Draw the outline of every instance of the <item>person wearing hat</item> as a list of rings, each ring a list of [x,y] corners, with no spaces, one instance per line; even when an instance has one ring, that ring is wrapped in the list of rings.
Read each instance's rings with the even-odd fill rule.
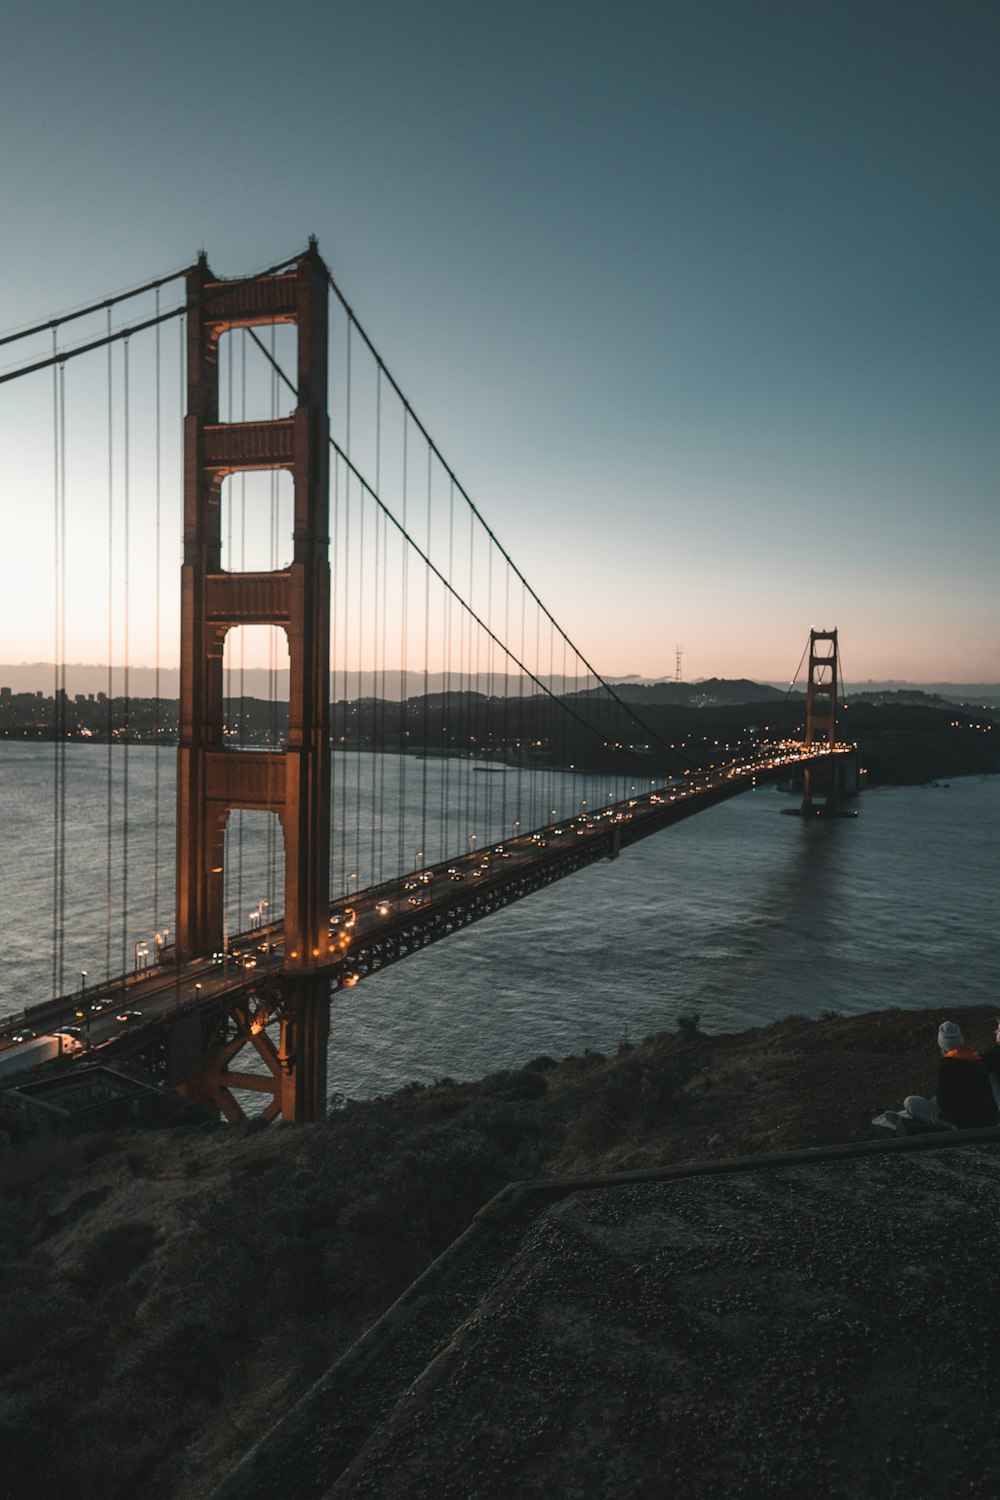
[[[935,1097],[908,1096],[904,1102],[903,1116],[933,1126],[949,1126],[960,1129],[995,1126],[1000,1120],[1000,1114],[990,1081],[990,1073],[978,1052],[966,1042],[960,1028],[953,1021],[944,1021],[938,1029],[938,1045],[942,1055],[939,1064]]]

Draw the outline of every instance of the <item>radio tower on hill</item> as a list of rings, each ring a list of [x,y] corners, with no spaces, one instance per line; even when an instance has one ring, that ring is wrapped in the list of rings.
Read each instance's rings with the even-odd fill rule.
[[[683,656],[682,646],[678,643],[676,650],[675,681],[679,683],[682,681],[682,654]]]

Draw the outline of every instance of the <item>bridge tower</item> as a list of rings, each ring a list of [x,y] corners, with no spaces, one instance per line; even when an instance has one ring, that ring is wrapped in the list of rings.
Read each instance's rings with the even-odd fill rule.
[[[818,631],[810,630],[809,654],[809,669],[806,708],[806,747],[825,746],[832,749],[836,741],[836,708],[839,684],[837,631]],[[807,814],[832,813],[835,809],[836,765],[828,763],[820,767],[811,768],[807,763],[804,770],[802,813]]]
[[[185,420],[184,534],[181,591],[180,718],[177,775],[176,929],[178,962],[223,948],[225,824],[233,808],[277,813],[283,833],[285,857],[284,976],[282,985],[279,1108],[285,1119],[313,1119],[324,1113],[330,986],[316,971],[328,957],[330,784],[329,713],[329,486],[327,390],[327,270],[313,241],[289,271],[253,279],[222,280],[212,275],[203,252],[187,279],[187,414]],[[228,630],[246,624],[275,624],[286,631],[290,663],[288,740],[285,751],[249,752],[224,747],[223,648]],[[295,324],[297,331],[297,405],[292,415],[279,421],[219,422],[219,341],[226,332],[276,323]],[[290,470],[294,494],[293,558],[287,569],[269,572],[223,572],[221,560],[221,494],[224,478],[242,470]],[[211,1059],[204,1059],[203,1078],[187,1086],[192,1097],[212,1099]]]

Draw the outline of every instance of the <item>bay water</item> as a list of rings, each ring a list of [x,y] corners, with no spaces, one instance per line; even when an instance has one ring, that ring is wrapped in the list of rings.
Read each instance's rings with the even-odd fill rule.
[[[558,1058],[590,1048],[604,1051],[674,1025],[678,1016],[697,1014],[705,1031],[739,1030],[795,1015],[922,1007],[944,1016],[951,1005],[1000,1005],[997,921],[1000,912],[1000,776],[930,786],[875,789],[856,799],[857,817],[825,821],[779,816],[792,799],[766,786],[699,814],[508,908],[333,996],[328,1085],[348,1097],[366,1097],[437,1077],[471,1078],[545,1054]],[[69,744],[61,794],[50,745],[0,741],[0,1016],[70,989],[86,970],[88,988],[132,966],[135,943],[173,925],[173,752],[128,747],[128,839],[122,809],[125,748]],[[629,787],[581,777],[466,766],[460,773],[445,761],[344,754],[334,757],[333,889],[350,893],[379,878],[506,837],[625,794]],[[280,844],[266,815],[243,815],[243,836],[227,850],[227,901],[232,932],[266,899],[280,911]],[[58,857],[66,871],[63,900],[54,908],[53,867]],[[54,819],[60,794],[65,817]]]

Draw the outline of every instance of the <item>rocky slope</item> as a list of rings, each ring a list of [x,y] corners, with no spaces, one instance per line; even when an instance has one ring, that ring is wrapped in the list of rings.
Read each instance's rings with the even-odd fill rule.
[[[655,1166],[871,1138],[871,1117],[911,1091],[933,1090],[936,1027],[946,1013],[983,1046],[992,1038],[989,1012],[949,1009],[808,1021],[796,1018],[739,1035],[705,1036],[691,1017],[674,1030],[606,1058],[592,1052],[557,1063],[544,1058],[473,1083],[441,1082],[337,1109],[322,1126],[261,1128],[214,1125],[14,1143],[0,1154],[0,1493],[27,1500],[197,1499],[465,1227],[480,1206],[510,1180]]]

